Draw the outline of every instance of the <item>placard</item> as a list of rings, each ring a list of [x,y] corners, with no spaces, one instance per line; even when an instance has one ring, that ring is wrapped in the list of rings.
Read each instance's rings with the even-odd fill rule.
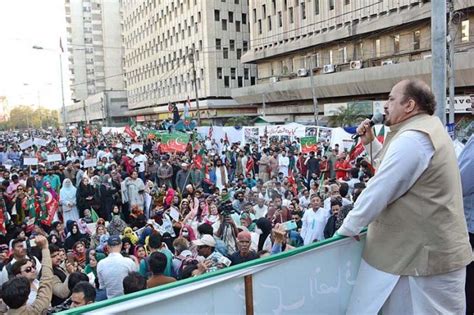
[[[49,142],[48,140],[39,138],[34,138],[34,142],[33,143],[38,146],[46,146]]]
[[[66,153],[68,149],[66,148],[68,147],[59,147],[59,151],[62,153]]]
[[[87,159],[83,161],[84,168],[95,167],[97,164],[97,160],[95,159]]]
[[[132,143],[130,147],[130,151],[133,152],[136,150],[134,149],[139,149],[141,153],[142,151],[143,153],[143,144],[137,143]]]
[[[170,216],[173,220],[178,222],[179,221],[180,213],[175,209],[177,208],[171,207],[171,209],[169,213]]]
[[[59,137],[59,142],[63,142],[61,143],[67,142],[67,138],[65,137],[61,137],[60,139]]]
[[[38,159],[36,158],[29,157],[25,157],[23,161],[23,164],[26,165],[38,165]]]
[[[33,145],[33,141],[31,138],[25,141],[20,143],[19,146],[21,150],[25,150],[27,148],[32,146]]]
[[[49,154],[47,157],[47,162],[52,162],[61,161],[62,159],[62,155],[58,153],[54,154]]]

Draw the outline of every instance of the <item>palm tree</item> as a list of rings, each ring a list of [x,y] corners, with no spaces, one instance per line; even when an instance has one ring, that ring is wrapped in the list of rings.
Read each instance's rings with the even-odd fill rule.
[[[363,112],[361,108],[356,106],[348,106],[346,107],[340,107],[338,115],[330,116],[328,120],[328,125],[331,127],[344,127],[353,126],[359,123],[363,119],[368,116]]]

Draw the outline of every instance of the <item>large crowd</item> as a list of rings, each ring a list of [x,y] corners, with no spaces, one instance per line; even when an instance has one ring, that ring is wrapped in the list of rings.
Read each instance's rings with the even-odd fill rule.
[[[132,140],[127,134],[101,133],[98,129],[88,128],[84,131],[41,130],[22,132],[11,131],[0,134],[0,254],[2,310],[20,314],[55,312],[166,284],[299,247],[333,237],[374,171],[367,158],[354,158],[336,145],[330,146],[329,141],[318,142],[316,151],[302,153],[299,140],[272,142],[264,136],[256,143],[230,143],[225,139],[200,139],[194,133],[184,152],[164,152],[159,138],[146,137],[146,133]],[[27,144],[23,143],[31,137],[46,140]],[[52,162],[50,156],[59,154],[60,158]],[[138,148],[133,142],[141,142]]]

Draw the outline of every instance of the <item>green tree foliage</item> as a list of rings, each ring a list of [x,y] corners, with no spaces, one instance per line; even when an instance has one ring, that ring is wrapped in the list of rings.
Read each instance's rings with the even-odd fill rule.
[[[44,108],[37,108],[35,109],[30,106],[26,105],[18,106],[11,110],[9,120],[0,124],[0,130],[18,129],[35,128],[35,129],[52,127],[55,128],[59,126],[58,111],[56,110],[51,110]]]
[[[251,125],[251,118],[246,116],[235,116],[237,117],[233,117],[229,118],[225,124],[225,126],[247,126]]]
[[[328,122],[329,127],[341,127],[354,126],[360,123],[360,121],[367,117],[367,115],[363,113],[361,109],[355,106],[348,106],[347,108],[343,107],[339,107],[339,114],[329,117]]]

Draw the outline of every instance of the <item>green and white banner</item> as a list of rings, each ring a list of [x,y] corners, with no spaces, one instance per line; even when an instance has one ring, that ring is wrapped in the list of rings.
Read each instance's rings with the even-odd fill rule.
[[[200,276],[101,302],[80,308],[67,311],[62,314],[244,314],[248,313],[267,314],[344,314],[357,274],[365,241],[365,237],[359,242],[349,238],[334,238],[286,252]]]

